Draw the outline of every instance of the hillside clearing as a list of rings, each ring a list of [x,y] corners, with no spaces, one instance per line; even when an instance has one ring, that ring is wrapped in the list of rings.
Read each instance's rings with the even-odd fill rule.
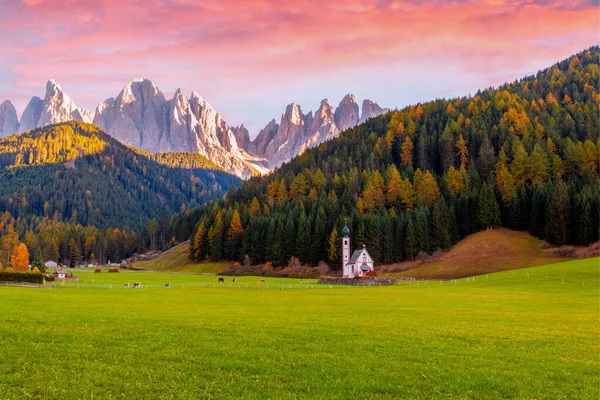
[[[186,241],[164,252],[154,259],[145,261],[136,261],[133,267],[151,271],[170,272],[201,273],[215,274],[220,272],[228,266],[229,262],[218,262],[200,263],[194,262],[189,259],[189,241]]]
[[[418,279],[451,279],[504,271],[561,262],[566,259],[554,256],[548,251],[540,248],[542,241],[525,232],[519,231],[514,231],[504,228],[498,228],[488,231],[483,231],[470,235],[455,245],[437,261],[426,263],[399,273],[400,276],[411,277]]]

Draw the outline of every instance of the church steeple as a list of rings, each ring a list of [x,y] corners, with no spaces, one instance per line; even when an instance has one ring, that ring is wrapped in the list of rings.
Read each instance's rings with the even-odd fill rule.
[[[345,225],[342,231],[343,237],[348,237],[350,233],[350,231],[346,224]]]
[[[350,243],[350,236],[349,238],[350,231],[346,224],[342,231],[343,236],[342,239],[342,268],[344,277],[350,277],[351,272],[349,267],[347,265],[350,260],[350,254],[351,250]]]

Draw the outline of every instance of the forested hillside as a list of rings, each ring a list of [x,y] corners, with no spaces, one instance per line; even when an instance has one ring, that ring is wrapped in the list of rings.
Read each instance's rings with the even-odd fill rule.
[[[495,89],[486,89],[471,96],[419,104],[375,118],[302,155],[269,176],[251,179],[235,190],[230,191],[226,199],[182,214],[173,220],[174,231],[180,241],[192,237],[191,254],[194,259],[223,259],[242,260],[247,254],[252,263],[272,262],[275,266],[284,264],[293,256],[313,265],[324,259],[334,267],[340,266],[339,238],[345,222],[350,227],[354,248],[364,243],[377,263],[388,263],[414,257],[419,251],[446,249],[466,235],[491,226],[501,226],[528,231],[555,244],[587,244],[598,240],[600,206],[599,159],[599,48],[593,47],[536,74]]]
[[[94,259],[105,262],[109,259],[115,261],[136,251],[167,247],[172,236],[170,228],[170,215],[222,198],[230,186],[239,184],[240,179],[222,171],[210,169],[214,164],[198,155],[174,154],[151,155],[123,145],[91,124],[72,122],[53,125],[0,139],[0,236],[12,237],[42,250],[45,259],[70,262],[74,252],[78,261]],[[5,265],[8,258],[1,257],[11,249],[11,240],[3,238],[0,259]]]

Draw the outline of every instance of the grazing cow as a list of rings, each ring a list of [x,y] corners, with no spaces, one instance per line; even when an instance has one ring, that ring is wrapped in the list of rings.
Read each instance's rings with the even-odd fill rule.
[[[236,282],[236,278],[233,278],[232,281],[233,282],[235,283]]]
[[[260,279],[260,283],[265,283],[265,280],[264,279]]]
[[[169,288],[170,287],[170,283],[166,283],[164,286],[164,288]]]
[[[141,283],[139,282],[135,282],[133,287],[136,288],[141,288]]]
[[[125,283],[124,286],[124,288],[130,288],[130,283]]]
[[[220,277],[219,279],[218,277],[218,282],[220,283],[224,283],[224,281],[225,283],[224,278]]]

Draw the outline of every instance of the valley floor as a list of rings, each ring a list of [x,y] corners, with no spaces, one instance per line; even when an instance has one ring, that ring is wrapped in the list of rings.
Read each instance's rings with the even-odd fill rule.
[[[220,284],[217,276],[135,272],[105,273],[79,272],[80,281],[56,285],[55,289],[0,287],[0,335],[5,338],[0,357],[0,392],[3,398],[93,398],[404,398],[598,398],[600,369],[599,285],[600,259],[594,258],[449,281],[431,281],[385,287],[362,288],[319,285],[313,281],[273,278],[239,277],[234,284],[229,276]],[[141,282],[142,289],[123,289],[123,283]]]

